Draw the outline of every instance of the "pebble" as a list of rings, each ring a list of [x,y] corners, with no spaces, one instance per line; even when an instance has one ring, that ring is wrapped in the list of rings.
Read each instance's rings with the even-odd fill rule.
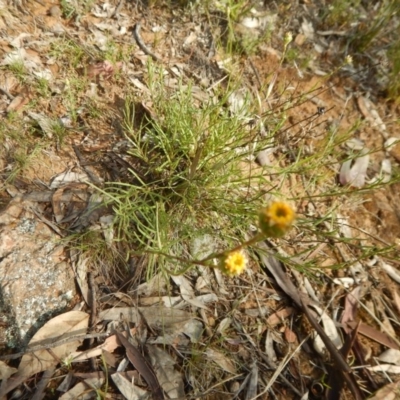
[[[61,11],[60,7],[59,7],[55,5],[56,6],[52,6],[49,10],[49,15],[53,16],[51,17],[55,17],[57,18],[61,16]]]

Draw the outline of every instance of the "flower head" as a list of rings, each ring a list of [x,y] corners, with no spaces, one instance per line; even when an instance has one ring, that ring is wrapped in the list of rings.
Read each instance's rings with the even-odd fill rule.
[[[244,251],[234,251],[229,253],[223,257],[219,265],[220,270],[229,276],[233,276],[241,274],[245,270],[247,263],[247,259],[243,252]]]
[[[259,214],[259,223],[262,233],[269,237],[275,237],[275,238],[283,236],[291,227],[294,221],[296,216],[294,211],[292,207],[288,204],[284,202],[280,201],[273,201],[270,205],[264,208]]]
[[[351,55],[347,55],[345,58],[345,65],[352,65],[353,61],[353,59]]]
[[[291,32],[289,31],[285,33],[284,40],[284,45],[285,47],[293,40],[293,36]]]

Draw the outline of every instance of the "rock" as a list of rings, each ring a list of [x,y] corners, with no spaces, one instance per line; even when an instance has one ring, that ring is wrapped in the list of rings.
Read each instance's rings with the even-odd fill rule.
[[[0,338],[10,347],[17,347],[25,345],[37,330],[48,320],[55,315],[65,311],[75,294],[74,276],[71,268],[65,260],[64,249],[60,242],[60,237],[29,210],[37,207],[37,203],[23,201],[16,197],[0,215],[0,313],[2,320],[0,326]]]

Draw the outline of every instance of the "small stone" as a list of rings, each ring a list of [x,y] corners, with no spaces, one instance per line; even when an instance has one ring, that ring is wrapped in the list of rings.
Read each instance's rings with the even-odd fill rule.
[[[59,18],[61,15],[61,11],[60,7],[59,7],[55,5],[56,6],[52,6],[49,10],[49,15],[53,17]]]

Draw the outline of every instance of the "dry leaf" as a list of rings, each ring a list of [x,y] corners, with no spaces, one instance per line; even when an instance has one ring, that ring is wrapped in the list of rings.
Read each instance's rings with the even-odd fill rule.
[[[84,183],[88,182],[88,177],[86,174],[69,171],[65,171],[61,173],[52,178],[50,186],[51,189],[56,189],[68,183],[74,183],[79,182]]]
[[[389,363],[393,364],[398,365],[400,366],[400,350],[393,349],[389,349],[387,350],[378,356],[378,358],[381,362],[385,363]]]
[[[138,323],[141,319],[140,313],[142,314],[149,326],[156,329],[160,329],[164,333],[173,333],[182,332],[182,330],[187,323],[193,319],[191,313],[186,311],[169,308],[161,306],[156,306],[152,307],[118,307],[100,312],[99,317],[100,320],[112,320],[119,321],[122,315],[128,322]]]
[[[382,364],[380,365],[373,366],[371,367],[367,367],[368,370],[372,372],[383,372],[396,374],[400,374],[400,366],[388,364]]]
[[[359,286],[358,286],[350,293],[346,295],[345,302],[344,311],[341,318],[341,322],[345,328],[346,333],[350,333],[351,329],[347,328],[346,324],[351,321],[355,321],[356,319],[358,305],[358,301],[360,300],[361,291],[361,287]]]
[[[81,382],[76,385],[70,390],[62,395],[58,400],[77,400],[75,399],[84,400],[91,400],[95,397],[95,393],[96,389],[101,389],[101,388],[105,381],[105,377],[96,377],[94,378],[85,379],[83,382]]]
[[[399,398],[400,390],[400,379],[399,381],[390,383],[385,386],[379,390],[371,397],[369,397],[369,400],[396,400]]]
[[[317,312],[322,324],[324,330],[326,334],[336,348],[342,348],[342,342],[334,321],[319,307],[314,304],[310,304],[310,307],[314,308]],[[326,348],[324,343],[318,334],[314,339],[314,346],[316,350],[321,354],[323,354]]]
[[[385,333],[381,332],[374,328],[362,322],[361,321],[358,328],[358,332],[363,335],[381,344],[393,349],[400,350],[400,347],[397,342]],[[346,324],[353,329],[357,326],[357,322],[351,321]]]
[[[175,361],[164,349],[154,346],[148,346],[147,348],[153,367],[154,371],[156,374],[159,382],[165,393],[167,393],[169,399],[174,399],[185,398],[184,384],[182,379],[182,375],[175,368]]]
[[[0,398],[12,390],[31,376],[42,371],[49,369],[57,365],[59,361],[69,356],[71,352],[81,345],[82,340],[75,340],[52,348],[52,354],[45,349],[25,354],[22,358],[17,373],[12,376],[4,392],[0,393]],[[59,315],[46,323],[33,337],[29,344],[31,346],[49,344],[67,338],[86,333],[89,315],[81,311],[71,311],[66,313]]]
[[[286,308],[281,310],[269,316],[266,321],[269,327],[273,327],[281,323],[286,318],[293,314],[295,308],[289,307]]]
[[[349,185],[356,188],[360,188],[365,185],[366,175],[367,170],[369,163],[369,154],[368,156],[369,149],[365,148],[360,152],[360,155],[354,160],[348,160],[343,163],[340,171],[339,180],[342,185]],[[355,162],[352,166],[353,161]]]
[[[85,351],[71,353],[72,362],[79,362],[84,361],[90,358],[100,356],[104,351],[113,352],[116,348],[120,346],[115,335],[115,334],[107,338],[103,343],[96,347],[92,349]],[[136,328],[132,328],[130,333],[134,333],[136,330]]]
[[[394,280],[395,282],[400,283],[400,272],[395,268],[385,262],[381,260],[380,261],[380,265],[384,271],[388,274],[390,278]]]
[[[0,362],[0,380],[2,380],[6,379],[17,371],[17,369],[12,367],[9,367],[5,362],[1,361]]]
[[[54,120],[42,114],[33,112],[28,112],[28,115],[38,123],[40,127],[50,140],[53,136],[54,128],[57,124],[57,121]]]
[[[129,380],[127,379],[126,375],[118,372],[111,375],[111,377],[114,383],[125,398],[131,400],[146,400],[151,399],[151,393],[133,384],[134,380],[133,379]]]
[[[394,302],[396,306],[398,312],[400,313],[400,297],[398,293],[397,294],[397,290],[394,290],[393,293],[394,298]]]
[[[22,111],[23,106],[27,104],[28,103],[30,99],[28,95],[24,94],[25,95],[18,95],[15,97],[14,98],[8,106],[6,110],[8,112],[17,112]]]
[[[236,374],[236,370],[232,361],[229,357],[226,356],[222,353],[216,350],[209,348],[206,351],[206,355],[208,359],[213,361],[219,365],[224,371],[234,374]]]
[[[245,400],[248,400],[255,399],[257,395],[257,389],[259,381],[258,367],[256,362],[254,362],[251,368],[251,370],[249,376],[249,381],[247,389],[245,396]]]
[[[290,343],[295,343],[297,341],[297,337],[296,335],[290,328],[286,327],[284,332],[284,336],[287,342]]]
[[[370,121],[372,126],[378,128],[384,137],[387,139],[388,135],[386,127],[379,115],[373,103],[366,97],[361,96],[357,98],[357,103],[361,112],[364,116],[366,120]]]

